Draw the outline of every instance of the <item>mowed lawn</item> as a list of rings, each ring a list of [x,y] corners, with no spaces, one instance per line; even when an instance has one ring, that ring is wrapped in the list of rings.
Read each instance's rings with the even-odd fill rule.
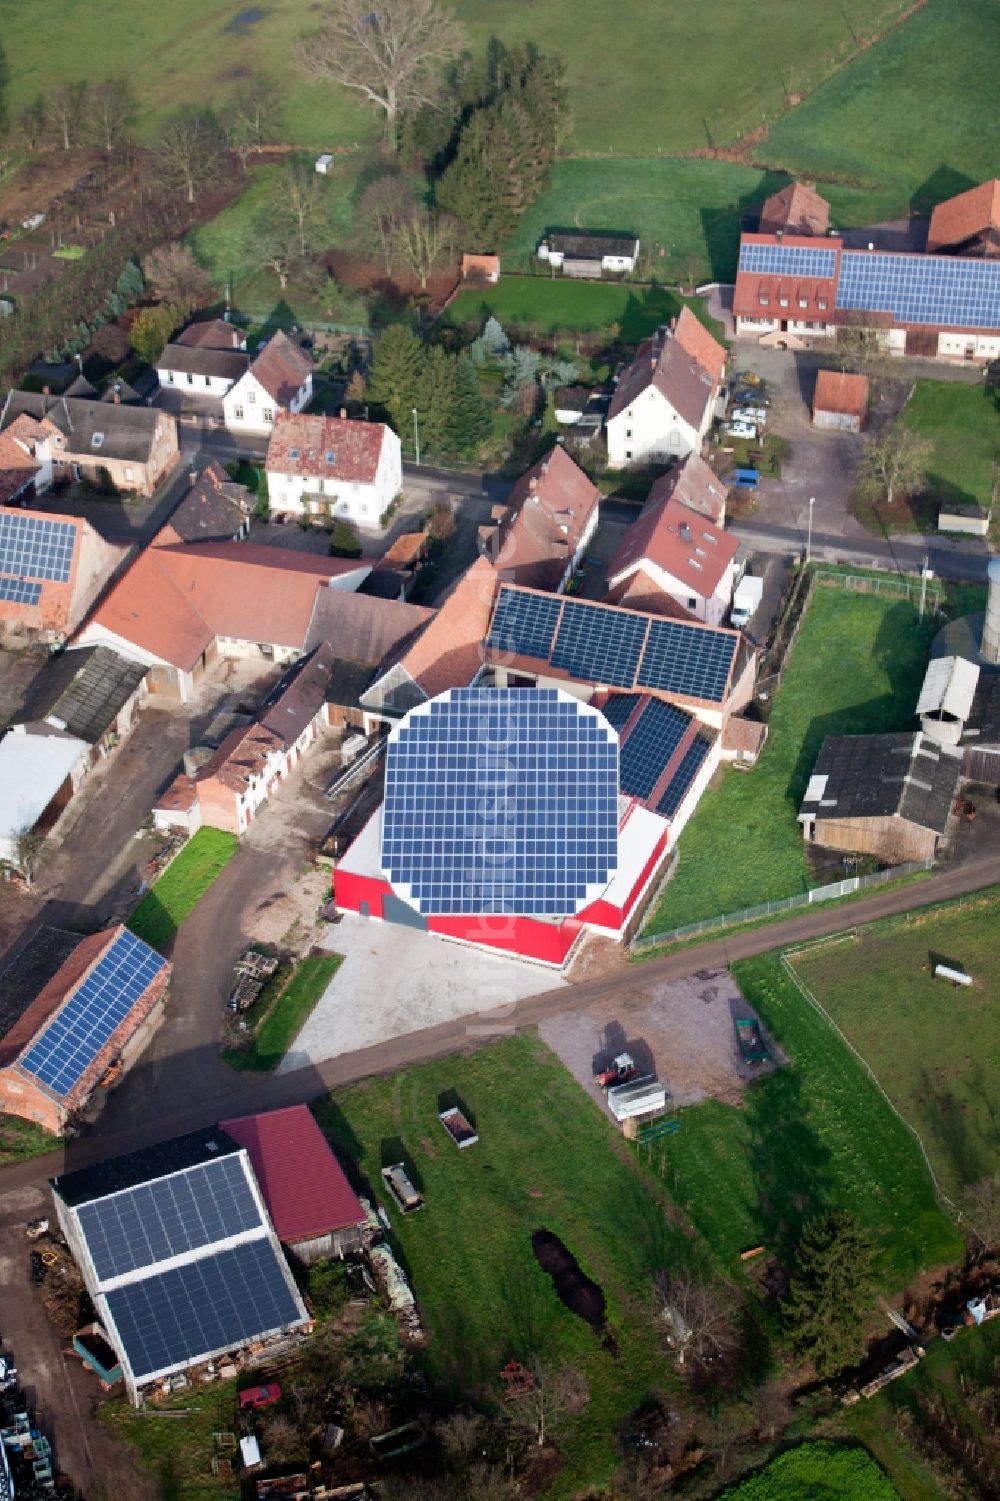
[[[985,512],[990,507],[997,462],[1000,457],[1000,413],[995,396],[979,385],[969,386],[934,380],[919,380],[903,413],[903,420],[907,426],[930,441],[934,447],[924,488],[936,499],[948,503],[976,504]]]
[[[520,1035],[464,1056],[456,1055],[342,1092],[313,1108],[335,1144],[355,1159],[389,1207],[393,1230],[431,1337],[426,1357],[436,1380],[453,1393],[473,1391],[487,1402],[497,1400],[499,1372],[509,1359],[572,1362],[586,1374],[591,1400],[562,1445],[567,1462],[558,1494],[577,1494],[580,1485],[605,1480],[618,1462],[608,1438],[633,1408],[669,1381],[650,1313],[651,1279],[659,1267],[682,1267],[694,1253],[692,1241],[669,1221],[655,1184],[636,1166],[634,1155],[549,1050],[533,1036]],[[559,1235],[587,1275],[604,1289],[608,1319],[620,1347],[617,1358],[605,1349],[591,1327],[564,1307],[532,1254],[531,1234],[542,1227]],[[403,1218],[381,1188],[381,1167],[403,1160],[426,1199],[426,1207]],[[438,1111],[458,1101],[476,1127],[480,1142],[460,1152],[437,1120]]]
[[[740,1252],[761,1244],[781,1258],[789,1257],[805,1219],[826,1208],[847,1208],[868,1229],[877,1252],[880,1281],[886,1292],[901,1287],[921,1269],[961,1255],[961,1236],[936,1203],[932,1182],[915,1141],[829,1024],[807,1002],[773,953],[734,965],[734,976],[791,1063],[750,1085],[739,1108],[713,1101],[681,1111],[681,1131],[666,1140],[659,1164],[671,1195],[731,1272],[738,1271]]]
[[[234,835],[208,827],[198,831],[175,858],[132,913],[127,925],[132,932],[155,948],[163,951],[172,941],[180,924],[194,909],[203,894],[219,875],[236,851],[238,842]]]
[[[794,969],[870,1065],[903,1115],[919,1131],[944,1190],[957,1201],[964,1186],[994,1172],[1000,1159],[1000,1027],[996,1024],[1000,994],[1000,889],[926,914],[860,930],[855,938],[811,949],[793,957]],[[933,965],[942,961],[965,969],[974,976],[974,986],[966,990],[933,978]]]
[[[661,286],[635,286],[618,282],[582,282],[560,277],[540,276],[503,276],[496,285],[462,291],[449,305],[443,318],[448,323],[478,334],[489,314],[495,316],[509,333],[550,334],[563,331],[577,333],[606,330],[617,323],[623,340],[636,344],[678,313],[685,301],[718,338],[722,336],[721,326],[705,314],[702,299],[682,299]]]
[[[756,767],[748,772],[727,769],[703,798],[679,842],[679,865],[645,931],[652,934],[793,895],[819,883],[811,878],[797,812],[816,758],[825,736],[884,732],[915,728],[913,710],[926,666],[929,643],[936,627],[928,617],[921,625],[914,607],[906,602],[814,585],[812,600],[786,667],[769,722],[769,736]]]
[[[245,1019],[253,1032],[251,1045],[243,1051],[229,1050],[225,1055],[227,1063],[237,1070],[268,1071],[277,1067],[341,965],[342,955],[310,955],[296,965],[293,972],[276,975],[278,983],[274,988],[268,987]]]

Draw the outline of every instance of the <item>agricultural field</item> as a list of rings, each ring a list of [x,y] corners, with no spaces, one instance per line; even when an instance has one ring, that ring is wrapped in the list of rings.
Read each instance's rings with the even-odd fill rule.
[[[848,1208],[871,1234],[884,1291],[895,1291],[923,1269],[961,1256],[962,1241],[956,1228],[935,1202],[933,1185],[915,1141],[827,1022],[808,1005],[773,953],[735,965],[733,972],[742,990],[792,1064],[755,1082],[746,1092],[741,1108],[712,1101],[681,1112],[682,1127],[656,1159],[668,1190],[728,1270],[736,1269],[741,1252],[760,1243],[780,1258],[789,1256],[804,1220],[826,1207]]]
[[[432,1375],[447,1394],[478,1392],[495,1401],[500,1371],[509,1359],[572,1362],[586,1375],[591,1399],[563,1448],[567,1458],[558,1494],[576,1494],[579,1485],[607,1478],[616,1461],[608,1438],[631,1410],[669,1380],[648,1311],[651,1279],[658,1268],[684,1266],[694,1253],[691,1242],[669,1218],[655,1186],[552,1053],[533,1037],[522,1035],[462,1056],[453,1056],[348,1090],[314,1107],[323,1129],[375,1184],[383,1165],[404,1161],[427,1206],[405,1218],[391,1205],[392,1227],[432,1336],[427,1355]],[[557,1234],[605,1296],[607,1325],[618,1343],[617,1357],[602,1346],[602,1336],[560,1302],[550,1279],[533,1257],[531,1235],[538,1228]],[[438,1110],[458,1102],[479,1133],[478,1145],[459,1151],[437,1120]]]
[[[768,739],[756,767],[748,773],[726,769],[704,796],[679,841],[679,864],[644,932],[650,936],[707,918],[790,896],[821,883],[811,877],[797,811],[819,749],[826,735],[886,732],[913,727],[914,708],[936,624],[929,618],[919,624],[915,607],[904,601],[813,585],[812,600],[786,668],[770,717]],[[840,670],[844,662],[852,664],[850,673]]]
[[[1000,995],[1000,892],[994,890],[963,902],[860,930],[852,938],[804,950],[793,957],[795,971],[870,1065],[904,1118],[920,1133],[944,1191],[959,1202],[963,1188],[995,1171],[1000,1145],[995,1106],[1000,1094],[1000,1049],[995,1014]],[[932,977],[936,962],[948,962],[973,974],[975,984],[969,989],[955,988]]]
[[[132,913],[127,925],[132,932],[155,948],[164,951],[172,942],[181,923],[193,910],[204,893],[219,875],[236,851],[237,841],[233,835],[207,827],[199,830],[174,859]]]
[[[722,336],[721,326],[705,314],[702,299],[683,299],[657,285],[642,287],[616,282],[584,282],[544,276],[502,277],[498,284],[463,291],[449,304],[442,321],[478,334],[487,316],[494,315],[508,332],[522,330],[530,334],[583,333],[609,330],[612,324],[618,325],[622,341],[635,345],[677,314],[685,301],[718,338]]]

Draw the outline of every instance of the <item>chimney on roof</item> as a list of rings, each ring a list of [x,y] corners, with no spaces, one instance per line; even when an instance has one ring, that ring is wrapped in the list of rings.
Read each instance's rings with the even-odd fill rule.
[[[197,471],[193,464],[189,468],[189,482],[191,486],[194,486],[197,481],[198,476]]]
[[[341,406],[339,415],[341,420],[347,420],[347,411],[346,407]]]
[[[783,231],[780,227],[775,230],[775,237],[777,241],[781,241],[783,235]]]
[[[677,320],[676,316],[670,319],[669,325],[671,332],[676,331]]]
[[[690,526],[685,522],[680,525],[680,535],[683,540],[687,541],[691,539],[692,534]]]
[[[51,393],[50,387],[48,384],[44,384],[42,389],[42,393],[44,397],[48,397]]]
[[[532,476],[529,481],[529,491],[533,493],[537,490],[538,481],[536,476]]]

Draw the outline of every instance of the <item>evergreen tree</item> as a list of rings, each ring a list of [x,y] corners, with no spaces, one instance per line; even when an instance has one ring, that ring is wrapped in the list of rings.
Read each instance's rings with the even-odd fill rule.
[[[420,409],[423,399],[422,392],[425,361],[425,350],[419,338],[407,325],[400,323],[387,327],[376,342],[367,387],[369,401],[385,409],[396,432],[402,436],[408,432],[413,407]]]
[[[145,281],[140,267],[132,260],[127,260],[115,284],[115,289],[129,305],[137,301],[143,294],[145,290]]]
[[[426,452],[440,454],[455,452],[454,426],[457,391],[456,359],[437,344],[427,350],[424,367],[422,401],[417,401],[422,447]]]
[[[453,433],[454,451],[459,456],[472,455],[491,434],[492,424],[490,409],[480,390],[475,370],[467,356],[461,355],[456,359]]]
[[[793,1349],[798,1357],[811,1360],[820,1378],[831,1377],[859,1359],[864,1350],[863,1331],[865,1319],[870,1311],[874,1289],[872,1249],[866,1235],[850,1213],[838,1210],[816,1215],[805,1224],[799,1243],[786,1313],[791,1332]]]

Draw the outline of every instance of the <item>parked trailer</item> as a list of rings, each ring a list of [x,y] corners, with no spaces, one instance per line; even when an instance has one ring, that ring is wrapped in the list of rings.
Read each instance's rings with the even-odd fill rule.
[[[410,1179],[402,1162],[382,1169],[382,1179],[400,1209],[405,1214],[416,1210],[424,1206],[424,1200]]]
[[[610,1088],[607,1097],[609,1109],[616,1120],[620,1122],[636,1116],[651,1114],[666,1107],[666,1086],[653,1075],[649,1075],[628,1083]]]
[[[758,1022],[752,1018],[738,1018],[735,1022],[735,1029],[741,1053],[745,1062],[749,1064],[766,1061],[770,1055]]]
[[[479,1141],[478,1135],[472,1125],[457,1107],[449,1109],[439,1113],[439,1120],[459,1149],[469,1147]]]

